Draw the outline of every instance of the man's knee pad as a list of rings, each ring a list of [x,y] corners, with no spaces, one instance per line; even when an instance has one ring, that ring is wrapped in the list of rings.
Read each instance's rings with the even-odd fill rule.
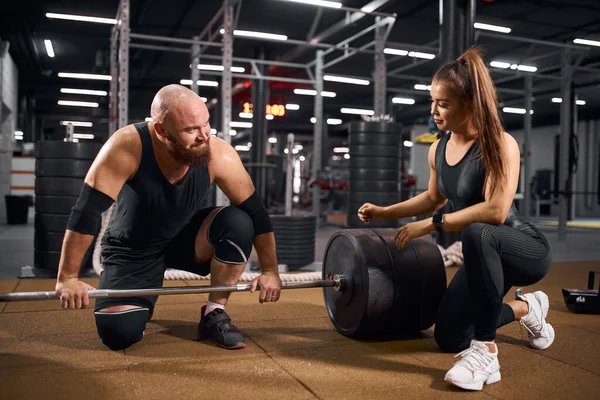
[[[242,264],[247,262],[252,250],[254,235],[254,230],[253,223],[249,215],[245,212],[234,206],[228,206],[222,208],[217,212],[208,228],[208,240],[215,248],[215,257],[217,260],[227,264]]]
[[[95,311],[95,317],[98,334],[103,343],[112,350],[123,350],[138,342],[142,339],[147,321],[149,320],[150,312],[148,308],[137,308],[129,310],[117,312],[111,312]]]

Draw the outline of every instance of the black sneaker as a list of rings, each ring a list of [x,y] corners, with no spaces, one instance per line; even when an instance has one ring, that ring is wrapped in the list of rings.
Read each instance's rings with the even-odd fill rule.
[[[201,315],[203,315],[198,326],[198,338],[201,340],[209,339],[219,346],[228,349],[239,349],[246,346],[243,336],[237,327],[231,323],[231,320],[227,313],[222,309],[218,308],[214,310],[206,315],[204,315],[206,306],[203,306],[201,310]]]

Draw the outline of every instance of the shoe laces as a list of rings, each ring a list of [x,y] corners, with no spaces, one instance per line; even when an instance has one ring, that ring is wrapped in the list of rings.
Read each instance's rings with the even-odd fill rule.
[[[463,358],[456,363],[456,364],[464,367],[473,372],[479,370],[483,370],[493,360],[493,356],[489,352],[488,348],[483,348],[484,344],[482,345],[473,345],[469,348],[454,356]]]

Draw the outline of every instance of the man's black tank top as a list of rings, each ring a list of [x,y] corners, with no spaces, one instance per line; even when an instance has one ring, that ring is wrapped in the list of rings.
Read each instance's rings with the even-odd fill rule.
[[[141,139],[142,153],[140,164],[134,176],[125,183],[116,200],[111,218],[102,240],[102,258],[105,265],[118,265],[124,262],[150,262],[160,255],[165,247],[202,207],[211,184],[207,166],[191,167],[181,183],[175,184],[170,183],[163,174],[156,160],[150,131],[146,122],[134,124]]]
[[[451,136],[450,132],[440,139],[436,150],[435,161],[435,165],[437,178],[436,182],[439,192],[447,199],[453,211],[458,211],[484,201],[485,166],[477,142],[474,142],[461,160],[456,165],[449,165],[446,160],[446,151],[447,143]],[[525,222],[513,202],[506,220],[504,224],[515,227]]]

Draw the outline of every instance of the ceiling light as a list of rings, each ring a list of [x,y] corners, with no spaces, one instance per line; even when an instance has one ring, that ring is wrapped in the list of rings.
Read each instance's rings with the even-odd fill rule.
[[[224,71],[224,67],[221,65],[201,64],[199,64],[198,67],[199,70],[218,71]],[[245,72],[245,68],[244,67],[240,67],[232,66],[230,69],[231,72],[236,72],[241,73]]]
[[[511,63],[499,61],[491,61],[490,64],[491,67],[505,69],[509,68],[511,65]]]
[[[364,79],[352,78],[340,76],[332,75],[324,75],[323,80],[336,82],[353,84],[360,85],[369,85],[370,83],[368,80]]]
[[[78,133],[74,133],[73,136],[73,138],[80,139],[94,139],[94,135],[92,134],[86,134]]]
[[[67,88],[61,88],[60,91],[62,93],[73,94],[92,95],[103,96],[107,96],[108,92],[107,91],[95,90],[75,89]]]
[[[503,112],[508,113],[518,114],[522,114],[522,115],[526,114],[526,109],[522,108],[508,107],[504,107],[503,110]],[[532,110],[530,110],[530,114],[532,114],[535,112]]]
[[[59,72],[57,77],[66,78],[80,79],[99,80],[107,80],[109,81],[113,78],[109,75],[90,74],[84,73],[77,73]]]
[[[435,54],[429,53],[427,53],[421,52],[412,51],[408,53],[409,58],[410,57],[426,59],[430,60],[435,58]]]
[[[415,100],[413,99],[408,98],[394,97],[393,99],[392,97],[392,102],[396,104],[402,104],[411,105],[415,104]]]
[[[407,147],[411,147],[413,146],[413,142],[411,141],[405,140],[403,143],[404,146]]]
[[[145,122],[151,122],[153,121],[152,117],[146,117],[145,120]]]
[[[273,120],[274,118],[275,117],[271,114],[266,114],[265,117],[267,120]]]
[[[344,114],[348,114],[365,115],[374,115],[374,110],[363,109],[351,108],[341,108],[340,112]]]
[[[479,29],[493,31],[503,33],[509,33],[511,32],[511,28],[500,26],[482,23],[476,22],[474,24],[474,28]]]
[[[562,98],[555,98],[557,97],[553,98],[550,100],[554,103],[562,103]]]
[[[219,82],[215,81],[201,80],[197,80],[197,85],[200,86],[213,87],[217,87]],[[190,79],[181,79],[180,82],[181,85],[192,85],[192,80]]]
[[[51,58],[53,58],[55,55],[53,47],[51,40],[46,39],[45,41],[44,39],[44,44],[46,49],[47,55]]]
[[[527,72],[535,72],[537,71],[537,67],[524,65],[518,65],[517,68],[517,70]]]
[[[75,127],[92,127],[94,123],[90,122],[72,121],[60,121],[60,125],[66,126],[70,123],[71,124]]]
[[[237,131],[235,130],[230,130],[229,133],[230,136],[235,136],[237,135]]]
[[[293,155],[294,154],[298,154],[299,152],[299,150],[295,148],[293,149],[292,150]]]
[[[99,106],[99,103],[95,102],[72,101],[61,100],[60,101],[59,99],[58,104],[64,106],[73,106],[88,107],[92,107],[94,108]]]
[[[250,149],[250,147],[245,145],[236,145],[235,148],[235,150],[240,151],[249,151]]]
[[[576,104],[579,105],[586,105],[586,101],[582,100],[576,100]]]
[[[239,117],[242,118],[249,119],[253,118],[253,113],[247,113],[241,112],[240,114],[239,112]]]
[[[320,6],[334,8],[340,8],[342,7],[342,3],[338,2],[321,0],[288,0],[286,1],[300,3],[304,4]]]
[[[21,131],[15,131],[14,135],[17,136],[23,136],[23,132]]]
[[[578,44],[594,46],[599,46],[600,48],[600,41],[598,41],[578,38],[573,40],[574,43]]]
[[[114,24],[118,23],[116,19],[96,17],[85,16],[53,13],[46,13],[46,17],[52,19],[58,19],[78,21],[87,22],[101,23],[108,24]]]
[[[350,154],[346,153],[347,154],[344,154],[343,158],[346,159],[350,159]]]
[[[349,148],[347,147],[334,147],[333,150],[334,153],[347,153],[349,152]]]
[[[386,54],[403,56],[407,56],[409,52],[407,50],[403,50],[390,48],[384,48],[384,53]]]
[[[277,138],[275,137],[270,137],[269,139],[268,137],[268,142],[273,144],[276,143],[277,143]]]
[[[306,89],[294,89],[294,93],[300,95],[309,95],[316,96],[317,93],[316,90]],[[321,96],[324,97],[336,97],[336,93],[334,92],[325,91],[321,91]]]
[[[328,118],[326,121],[327,124],[330,125],[337,125],[342,124],[342,120],[341,119],[333,118]]]
[[[316,117],[311,117],[310,120],[310,122],[314,124],[315,122],[316,124]]]
[[[431,85],[419,84],[415,84],[414,87],[414,89],[418,90],[429,91],[431,90]]]
[[[282,41],[288,40],[286,35],[268,33],[251,31],[241,30],[234,30],[233,34],[235,36],[248,37],[266,39]],[[221,29],[219,33],[224,34],[224,29]]]
[[[554,103],[562,103],[562,98],[559,98],[555,97],[550,100]],[[576,104],[581,106],[586,105],[586,101],[584,100],[576,100]]]
[[[285,107],[288,110],[299,110],[300,106],[297,104],[286,104]]]
[[[212,135],[217,135],[217,130],[213,128],[211,128],[210,133]]]
[[[305,157],[306,156],[302,155],[300,156],[299,157],[300,162],[301,161],[305,161]]]
[[[231,121],[230,123],[230,127],[235,128],[252,128],[252,126],[253,126],[251,122],[243,122]]]

